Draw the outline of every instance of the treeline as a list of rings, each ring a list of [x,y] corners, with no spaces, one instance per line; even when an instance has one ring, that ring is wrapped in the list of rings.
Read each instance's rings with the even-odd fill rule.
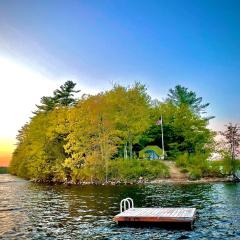
[[[8,168],[6,167],[0,167],[0,174],[4,174],[8,173]]]
[[[206,109],[209,104],[203,104],[202,99],[193,92],[179,85],[170,90],[165,101],[161,102],[150,97],[145,86],[137,82],[133,86],[127,87],[116,85],[110,90],[94,95],[82,94],[78,99],[73,96],[80,95],[79,91],[75,90],[76,84],[68,80],[60,89],[55,90],[52,96],[42,97],[41,102],[30,121],[21,128],[17,137],[18,143],[11,162],[10,169],[11,173],[30,179],[35,179],[53,181],[71,181],[75,182],[86,181],[122,180],[130,176],[130,178],[147,177],[151,178],[168,176],[168,171],[165,165],[158,161],[139,160],[138,152],[148,145],[156,145],[161,146],[161,128],[156,123],[162,115],[166,155],[167,159],[174,159],[183,154],[193,155],[198,154],[208,156],[211,151],[214,134],[207,127],[210,117],[205,117]]]

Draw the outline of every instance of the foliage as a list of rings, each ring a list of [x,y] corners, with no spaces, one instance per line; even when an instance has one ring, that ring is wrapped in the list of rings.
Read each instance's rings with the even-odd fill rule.
[[[211,161],[208,160],[209,156],[209,153],[199,153],[191,154],[186,153],[179,155],[176,160],[176,163],[178,167],[182,168],[182,172],[188,173],[189,179],[192,180],[196,180],[202,177],[221,177],[222,175],[220,170],[222,169],[213,166]]]
[[[179,107],[183,105],[187,106],[193,113],[199,116],[206,113],[206,108],[211,104],[207,103],[202,103],[202,97],[197,97],[196,93],[192,91],[188,91],[188,88],[184,87],[180,85],[176,85],[174,89],[170,89],[169,91],[167,100],[169,101],[175,106]],[[209,117],[211,118],[206,118],[209,119],[214,117]]]
[[[56,101],[57,104],[61,106],[70,106],[76,103],[78,101],[74,98],[74,94],[80,92],[80,90],[75,90],[76,83],[71,82],[70,80],[64,83],[64,84],[60,86],[60,89],[55,90],[54,93],[54,97],[53,97]]]
[[[94,95],[84,95],[76,101],[74,97],[75,89],[75,83],[68,81],[54,92],[52,97],[43,97],[40,105],[31,120],[20,129],[17,138],[18,142],[10,166],[10,172],[22,177],[44,181],[70,181],[74,182],[85,181],[109,181],[109,179],[132,179],[142,177],[152,178],[168,176],[168,170],[162,163],[154,161],[137,160],[137,153],[148,145],[161,146],[161,135],[160,128],[155,123],[161,114],[164,118],[164,138],[168,156],[173,158],[181,156],[184,152],[188,155],[206,155],[210,152],[214,134],[207,127],[208,121],[192,111],[190,107],[184,104],[178,106],[169,101],[164,102],[152,101],[145,86],[139,83],[126,87],[116,85],[110,90]],[[200,157],[198,162],[192,157],[186,159],[186,168],[192,169],[195,164],[202,169],[206,161]]]
[[[189,173],[189,179],[192,180],[197,180],[201,178],[202,176],[202,172],[200,168],[195,167],[194,169],[193,167]]]
[[[122,155],[126,160],[129,157],[131,160],[133,157],[133,144],[136,144],[144,131],[146,131],[150,126],[150,96],[146,93],[147,88],[139,83],[135,83],[132,87],[126,88],[119,85],[115,85],[114,88],[106,93],[106,96],[108,100],[108,108],[111,113],[111,118],[112,118],[123,144]]]
[[[206,176],[213,177],[225,177],[230,175],[231,167],[229,169],[229,160],[225,159],[222,160],[212,161],[209,162],[208,171],[208,175]],[[235,166],[236,172],[240,170],[240,161],[238,160],[235,161]]]
[[[159,178],[164,178],[169,177],[169,172],[167,167],[161,162],[157,160],[141,160],[135,159],[130,161],[130,160],[117,159],[110,162],[110,167],[109,165],[110,173],[110,179],[113,180],[121,181],[126,180],[132,180],[137,179],[140,177],[144,178],[149,180]]]
[[[8,168],[6,167],[0,167],[0,174],[4,174],[8,173]]]
[[[87,166],[89,169],[89,174],[94,178],[98,171],[108,172],[108,162],[117,151],[117,146],[120,140],[117,134],[119,132],[114,127],[114,122],[112,121],[108,107],[108,102],[105,96],[101,94],[95,96],[91,96],[79,102],[77,106],[70,111],[69,116],[69,133],[66,139],[67,141],[64,148],[69,157],[65,160],[64,165],[72,171],[76,168],[79,168]]]
[[[236,178],[237,178],[236,174],[239,169],[239,160],[235,159],[234,158],[233,160],[231,155],[226,153],[223,157],[223,165],[224,173],[227,175],[232,175]]]
[[[14,174],[18,175],[22,177],[30,178],[45,179],[51,179],[54,173],[61,165],[61,163],[67,156],[63,148],[64,143],[67,130],[66,129],[66,114],[67,109],[63,108],[60,108],[53,111],[44,113],[40,113],[32,118],[31,122],[27,125],[21,130],[18,136],[19,141],[16,149],[13,154],[12,160],[10,166],[10,171]]]
[[[79,90],[74,90],[76,83],[74,83],[71,81],[66,81],[62,86],[61,84],[60,89],[55,90],[53,94],[53,97],[49,96],[43,96],[41,99],[41,105],[36,105],[38,109],[33,113],[37,114],[39,112],[47,112],[52,110],[57,107],[62,106],[70,106],[74,105],[77,101],[74,97],[74,94],[79,92]]]
[[[194,180],[196,180],[202,177],[225,177],[229,175],[232,171],[232,165],[229,164],[230,160],[228,155],[222,160],[214,161],[208,160],[209,155],[202,154],[198,154],[190,155],[188,153],[184,153],[184,154],[179,155],[176,160],[176,162],[177,166],[181,168],[181,172],[188,173],[189,179]],[[236,172],[240,170],[240,161],[236,160],[235,162],[234,160],[234,167],[236,171]]]
[[[227,149],[223,149],[222,153],[224,160],[225,169],[227,169],[228,174],[233,176],[235,180],[240,180],[236,175],[237,167],[236,159],[239,153],[239,149],[238,148],[240,144],[240,128],[237,124],[233,125],[234,124],[230,123],[226,126],[228,128],[223,132],[220,133],[225,137],[225,138],[227,142]]]
[[[154,113],[155,120],[151,122],[153,122],[152,126],[143,134],[139,142],[141,146],[150,145],[155,145],[162,146],[161,133],[160,126],[155,125],[158,116],[163,115],[163,123],[164,141],[165,149],[169,158],[175,159],[177,156],[183,152],[194,153],[201,151],[204,152],[210,151],[212,147],[214,134],[211,130],[207,128],[208,121],[202,118],[195,114],[185,105],[176,106],[170,102],[166,102],[162,103],[159,103],[159,105],[155,106]]]
[[[187,153],[186,152],[182,154],[177,157],[176,161],[176,165],[179,167],[181,167],[186,168],[188,164],[189,160],[189,157]]]

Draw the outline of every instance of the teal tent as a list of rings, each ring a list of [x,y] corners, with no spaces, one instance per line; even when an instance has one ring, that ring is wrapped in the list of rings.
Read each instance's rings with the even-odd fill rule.
[[[143,159],[155,160],[156,159],[161,159],[162,153],[163,153],[162,149],[157,146],[147,146],[139,152],[139,157]]]

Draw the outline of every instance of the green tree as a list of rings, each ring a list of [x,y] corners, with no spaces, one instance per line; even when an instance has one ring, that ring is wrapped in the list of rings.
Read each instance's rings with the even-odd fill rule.
[[[70,81],[66,81],[62,86],[61,84],[60,89],[55,90],[53,94],[53,96],[43,96],[40,101],[41,103],[41,105],[36,105],[37,107],[37,111],[33,112],[36,114],[39,112],[45,112],[52,111],[54,108],[62,106],[71,106],[75,104],[76,104],[77,100],[74,96],[76,93],[80,92],[80,90],[75,90],[76,83],[73,82],[69,80]]]
[[[165,149],[167,152],[169,158],[175,158],[179,154],[187,151],[190,155],[199,151],[206,151],[210,150],[213,140],[214,133],[207,128],[208,121],[200,117],[192,112],[187,105],[183,104],[179,106],[174,105],[171,101],[167,101],[156,105],[155,105],[151,116],[153,124],[151,126],[142,136],[139,142],[139,144],[143,147],[147,145],[155,145],[162,146],[161,131],[160,126],[156,126],[156,122],[161,115],[163,118],[163,126]]]
[[[40,101],[41,105],[36,105],[37,109],[37,110],[33,112],[36,114],[39,112],[47,112],[52,110],[56,107],[57,103],[56,99],[53,97],[47,96],[43,96]]]
[[[77,100],[74,96],[75,94],[80,92],[80,90],[75,90],[76,83],[73,82],[69,80],[65,83],[59,87],[61,88],[54,91],[54,98],[56,101],[57,105],[64,106],[71,106],[75,104],[76,104]]]
[[[202,97],[197,97],[196,93],[192,91],[189,91],[188,88],[184,87],[180,85],[176,85],[174,89],[170,89],[169,91],[167,100],[172,102],[175,106],[180,107],[181,105],[185,105],[188,106],[191,111],[195,114],[199,116],[206,113],[206,109],[209,105],[209,103],[202,103]],[[214,117],[209,117],[206,119],[210,119]]]

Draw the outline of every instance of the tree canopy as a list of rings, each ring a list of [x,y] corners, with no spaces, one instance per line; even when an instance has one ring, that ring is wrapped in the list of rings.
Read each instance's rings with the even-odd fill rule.
[[[44,112],[50,111],[57,107],[64,106],[70,106],[74,105],[77,101],[78,100],[74,98],[74,94],[80,92],[79,90],[75,90],[76,83],[73,83],[75,82],[68,80],[70,81],[66,81],[62,86],[61,84],[60,89],[58,89],[53,92],[53,96],[43,96],[40,101],[41,105],[36,105],[38,110],[33,113],[37,113],[41,111]]]
[[[192,91],[189,91],[188,88],[184,87],[180,85],[176,85],[174,89],[170,89],[169,91],[167,100],[171,102],[174,106],[180,107],[180,106],[184,105],[188,106],[188,107],[193,113],[198,115],[201,116],[201,115],[206,113],[206,108],[211,104],[209,103],[202,103],[203,100],[202,97],[197,97],[196,93]],[[214,117],[208,117],[208,119],[212,118]]]
[[[40,105],[29,123],[21,128],[17,137],[18,143],[13,155],[10,168],[12,173],[23,177],[53,181],[76,181],[90,180],[107,181],[109,177],[116,176],[116,172],[120,174],[116,162],[120,159],[119,164],[124,164],[124,161],[134,161],[139,168],[137,161],[139,151],[148,145],[156,145],[161,147],[161,134],[160,127],[155,124],[162,114],[163,120],[164,139],[168,157],[173,158],[182,153],[191,153],[208,151],[213,139],[213,134],[207,127],[208,122],[199,113],[209,105],[201,104],[202,98],[196,98],[196,94],[182,87],[174,88],[184,92],[185,97],[173,97],[178,94],[170,89],[169,98],[165,102],[153,101],[149,95],[145,86],[139,83],[126,87],[119,85],[114,85],[112,89],[95,95],[84,95],[78,99],[74,99],[74,94],[80,92],[75,90],[76,83],[68,81],[59,89],[55,90],[52,97],[43,97]],[[160,173],[166,176],[166,171],[153,169],[156,175]],[[120,165],[119,169],[123,169]]]

